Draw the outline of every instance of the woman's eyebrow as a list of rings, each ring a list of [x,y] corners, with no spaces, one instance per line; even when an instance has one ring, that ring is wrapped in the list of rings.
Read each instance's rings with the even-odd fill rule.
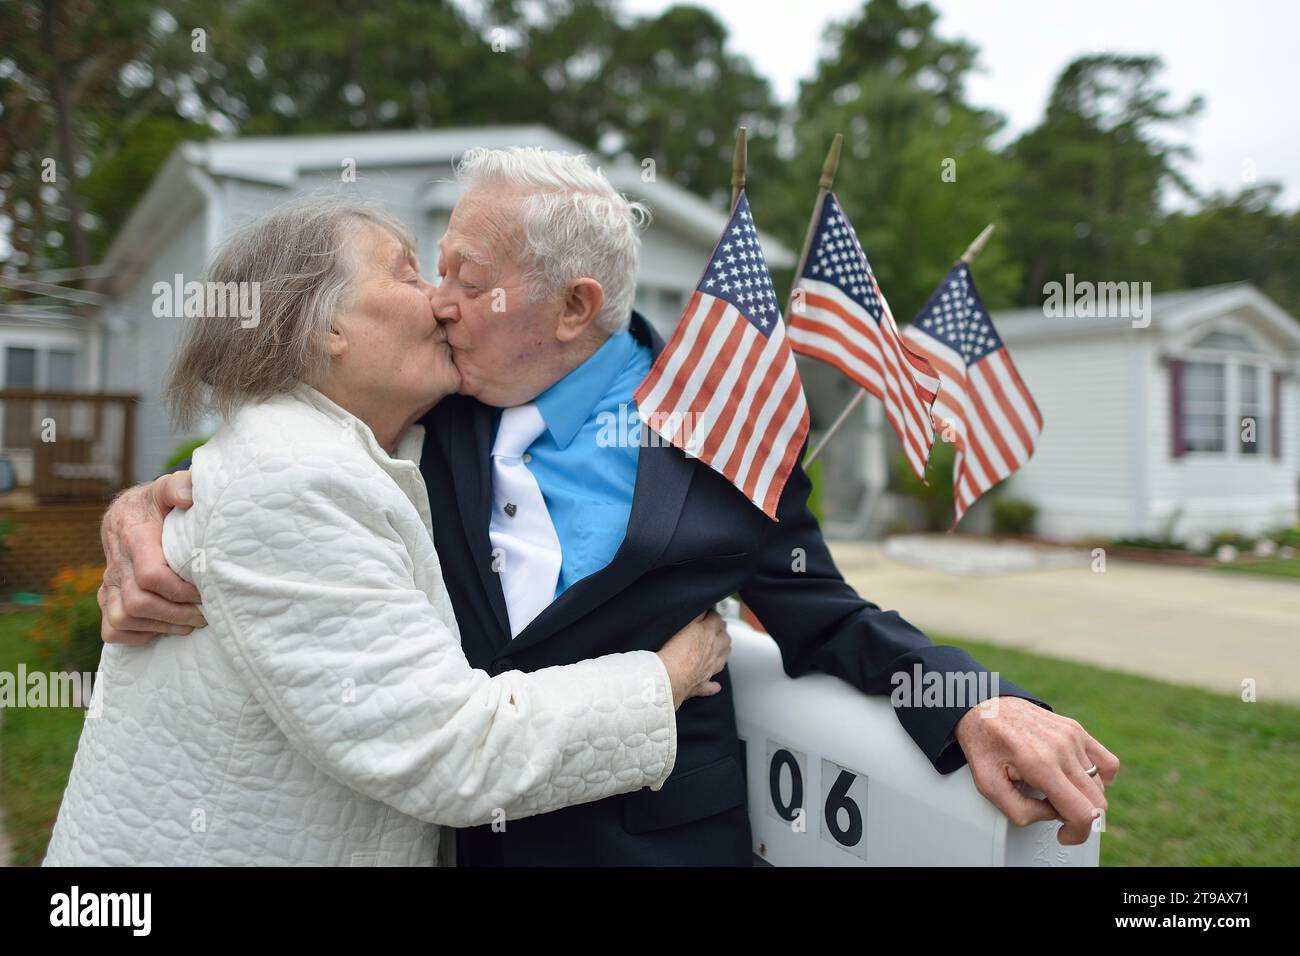
[[[399,248],[392,261],[392,268],[393,272],[400,272],[402,268],[415,262],[413,249]]]

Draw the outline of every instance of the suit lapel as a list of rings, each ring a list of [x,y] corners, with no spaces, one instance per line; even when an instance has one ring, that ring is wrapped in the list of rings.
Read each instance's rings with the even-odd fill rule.
[[[505,638],[511,633],[505,599],[499,574],[493,568],[489,530],[492,504],[490,464],[491,444],[493,437],[494,409],[472,400],[466,413],[453,416],[455,436],[450,449],[451,467],[457,502],[473,562],[477,569],[489,601]]]
[[[608,566],[574,584],[534,619],[508,646],[508,651],[524,649],[548,638],[632,585],[649,571],[668,545],[676,528],[695,469],[695,461],[670,444],[643,444],[639,452],[632,507],[625,538]],[[653,357],[657,358],[665,344],[646,320],[634,311],[630,330],[638,340],[650,346]],[[642,437],[648,435],[642,424]]]
[[[667,445],[640,448],[632,509],[625,538],[608,566],[574,584],[534,619],[508,646],[507,652],[523,649],[548,638],[632,585],[649,571],[668,545],[676,528],[694,470],[694,464],[677,448]]]

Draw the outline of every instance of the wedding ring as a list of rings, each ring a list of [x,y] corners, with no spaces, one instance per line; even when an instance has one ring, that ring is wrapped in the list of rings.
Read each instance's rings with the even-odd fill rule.
[[[1094,765],[1084,771],[1088,776],[1096,776],[1099,772],[1097,767]]]

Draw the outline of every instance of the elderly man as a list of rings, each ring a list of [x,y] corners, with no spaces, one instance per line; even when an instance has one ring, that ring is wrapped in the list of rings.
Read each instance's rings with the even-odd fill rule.
[[[894,674],[961,674],[960,687],[985,669],[960,649],[935,645],[897,614],[863,600],[840,578],[807,503],[811,483],[799,467],[790,476],[773,523],[720,475],[669,445],[608,438],[607,422],[636,414],[633,392],[664,345],[632,305],[638,267],[641,208],[620,196],[584,158],[536,149],[472,150],[457,167],[465,191],[439,244],[441,282],[431,294],[435,314],[445,325],[463,387],[432,412],[421,468],[429,488],[435,541],[470,664],[492,671],[534,670],[624,650],[652,649],[719,599],[738,592],[776,641],[791,676],[822,670],[870,694],[890,693]],[[456,852],[462,865],[746,865],[752,860],[745,785],[728,672],[721,673],[721,694],[691,701],[678,713],[679,749],[675,771],[663,786],[494,827],[460,831]],[[1060,818],[1062,844],[1084,841],[1120,762],[1078,724],[1002,678],[996,700],[899,705],[898,719],[940,774],[969,762],[978,789],[1016,824]],[[123,495],[104,518],[109,567],[101,594],[106,640],[133,642],[195,623],[195,592],[170,574],[157,553],[161,512],[184,501],[183,482],[175,476]],[[1021,779],[1047,797],[1035,800],[1016,787]]]

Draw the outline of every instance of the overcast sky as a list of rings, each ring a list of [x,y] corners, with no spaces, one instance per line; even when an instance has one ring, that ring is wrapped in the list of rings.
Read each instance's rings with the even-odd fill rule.
[[[1009,119],[1009,133],[1015,135],[1039,121],[1054,81],[1068,61],[1085,52],[1155,53],[1166,63],[1160,82],[1180,105],[1196,93],[1206,98],[1205,110],[1180,133],[1197,157],[1182,167],[1199,189],[1235,192],[1243,186],[1243,171],[1252,164],[1259,181],[1276,180],[1285,186],[1282,202],[1288,207],[1300,206],[1300,126],[1297,96],[1300,92],[1300,3],[1295,0],[1086,0],[929,0],[941,14],[937,30],[943,38],[963,38],[978,47],[980,72],[970,78],[967,94],[973,103],[997,110]],[[822,50],[821,36],[827,24],[857,12],[862,0],[803,0],[791,5],[749,0],[695,0],[714,11],[728,25],[734,50],[745,54],[772,83],[783,102],[792,102],[800,80],[810,74]],[[626,0],[627,10],[652,14],[672,6],[671,0]]]

